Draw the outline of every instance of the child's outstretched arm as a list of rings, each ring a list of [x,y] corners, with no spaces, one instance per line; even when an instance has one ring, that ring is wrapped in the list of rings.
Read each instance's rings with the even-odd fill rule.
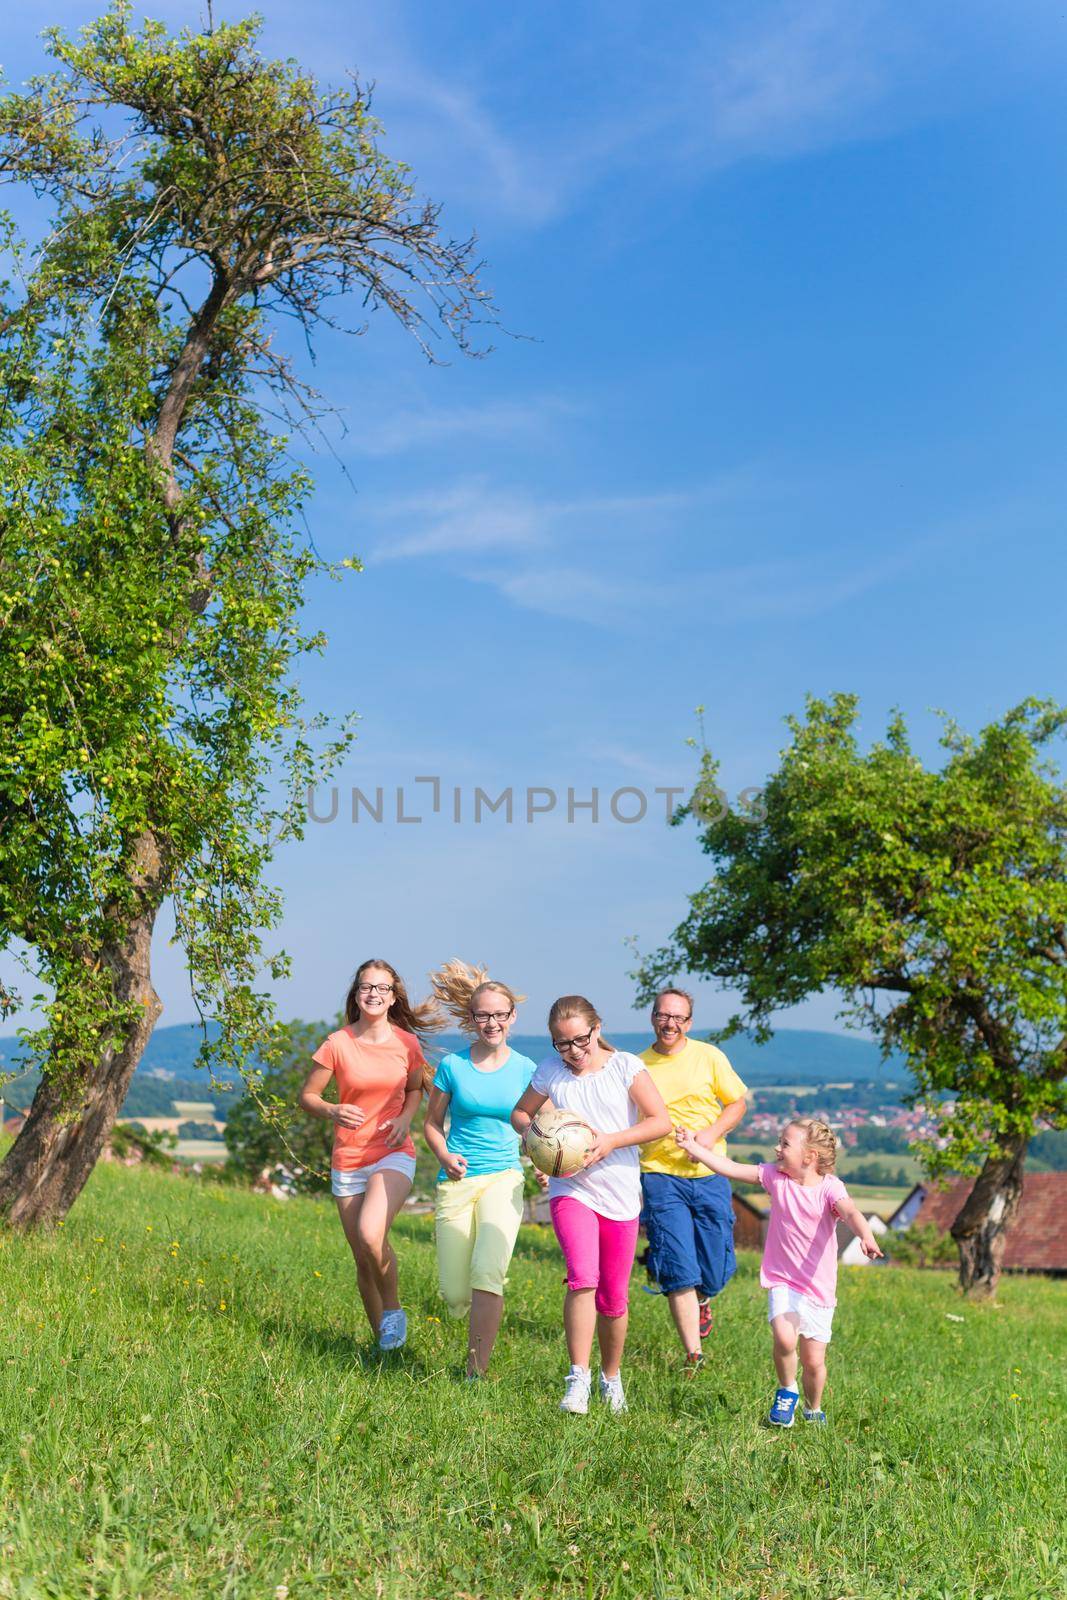
[[[712,1171],[737,1181],[756,1184],[760,1181],[757,1165],[740,1163],[717,1154],[710,1148],[699,1141],[695,1134],[688,1130],[675,1128],[675,1141],[694,1159],[709,1167]]]
[[[851,1197],[846,1196],[837,1201],[834,1208],[839,1216],[859,1239],[863,1254],[870,1259],[883,1258],[883,1253],[867,1221]]]

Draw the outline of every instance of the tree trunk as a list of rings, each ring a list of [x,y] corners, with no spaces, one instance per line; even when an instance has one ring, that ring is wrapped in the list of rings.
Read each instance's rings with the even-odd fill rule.
[[[24,1125],[0,1169],[0,1218],[15,1228],[27,1230],[43,1224],[52,1224],[64,1217],[80,1193],[90,1175],[120,1111],[133,1075],[162,1008],[150,978],[150,949],[155,910],[143,913],[128,929],[124,940],[101,951],[102,959],[112,973],[117,999],[137,1006],[137,1014],[126,1027],[121,1048],[103,1048],[97,1060],[87,1065],[80,1108],[71,1116],[69,1097],[65,1102],[58,1086],[43,1076]]]
[[[1016,1217],[1021,1199],[1024,1163],[1028,1141],[1024,1136],[1006,1144],[1004,1155],[987,1159],[971,1193],[952,1226],[951,1233],[959,1249],[960,1260],[959,1283],[964,1292],[975,1298],[991,1298],[995,1294],[1001,1271],[1007,1234]]]

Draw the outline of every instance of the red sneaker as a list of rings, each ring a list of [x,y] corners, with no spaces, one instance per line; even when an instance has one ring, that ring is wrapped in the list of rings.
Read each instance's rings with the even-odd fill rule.
[[[713,1327],[713,1315],[710,1298],[698,1298],[699,1320],[699,1335],[702,1340],[707,1338],[711,1334]]]

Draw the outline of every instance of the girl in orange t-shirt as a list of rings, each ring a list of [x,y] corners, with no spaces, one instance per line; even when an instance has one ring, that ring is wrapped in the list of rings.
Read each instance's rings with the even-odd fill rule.
[[[400,976],[388,962],[369,959],[358,968],[345,1001],[346,1025],[329,1036],[315,1053],[299,1102],[309,1114],[334,1121],[336,1127],[331,1165],[331,1184],[345,1234],[355,1259],[358,1288],[370,1326],[382,1350],[398,1350],[406,1341],[406,1315],[400,1305],[396,1256],[388,1237],[393,1219],[410,1190],[415,1172],[415,1154],[409,1126],[422,1098],[425,1065],[420,1035],[441,1027],[444,1021],[431,1002],[412,1007]],[[337,1082],[338,1102],[327,1102],[322,1095],[332,1076]]]

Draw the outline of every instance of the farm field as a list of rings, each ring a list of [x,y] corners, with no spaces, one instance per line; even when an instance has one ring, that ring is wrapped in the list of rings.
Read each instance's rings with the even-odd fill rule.
[[[902,1167],[908,1175],[909,1185],[923,1180],[924,1173],[921,1164],[908,1153],[862,1152],[858,1153],[847,1148],[839,1148],[835,1170],[847,1184],[851,1174],[858,1167],[869,1166],[874,1161],[888,1168],[893,1175]],[[729,1153],[733,1159],[746,1163],[755,1152],[760,1152],[760,1160],[774,1161],[774,1147],[771,1142],[747,1139],[742,1136],[731,1140]]]
[[[1067,1586],[1062,1415],[1067,1394],[1067,1286],[1041,1279],[1005,1279],[998,1307],[961,1304],[948,1274],[846,1268],[831,1355],[827,1430],[772,1433],[759,1425],[772,1389],[756,1257],[743,1255],[738,1277],[719,1301],[706,1370],[684,1378],[663,1302],[635,1292],[627,1368],[630,1414],[569,1418],[556,1411],[566,1361],[559,1329],[560,1259],[548,1229],[522,1230],[494,1377],[473,1389],[461,1382],[462,1328],[447,1321],[437,1298],[430,1219],[403,1215],[396,1228],[412,1338],[402,1357],[378,1358],[356,1313],[352,1268],[329,1200],[278,1201],[169,1174],[101,1166],[64,1226],[48,1237],[0,1236],[0,1294],[6,1333],[0,1380],[0,1594],[6,1600],[75,1596],[151,1597],[471,1597],[846,1600],[1061,1596]]]
[[[227,1158],[227,1148],[220,1140],[186,1140],[182,1139],[177,1142],[173,1154],[177,1160],[191,1163],[195,1161],[215,1165],[223,1165]]]
[[[910,1191],[906,1188],[863,1185],[849,1183],[848,1188],[851,1196],[866,1214],[874,1213],[886,1220],[895,1212]],[[758,1210],[765,1212],[769,1210],[769,1198],[764,1190],[738,1185],[736,1191]]]

